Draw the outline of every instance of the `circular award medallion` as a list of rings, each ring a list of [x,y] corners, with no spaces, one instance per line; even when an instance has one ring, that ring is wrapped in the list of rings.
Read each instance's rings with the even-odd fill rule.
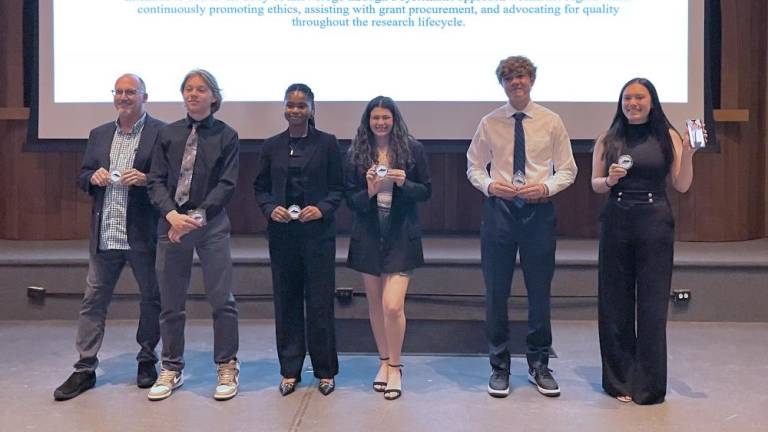
[[[384,177],[387,175],[388,171],[388,167],[385,165],[378,165],[375,170],[378,177]]]
[[[294,204],[290,206],[289,205],[288,211],[292,220],[298,220],[300,215],[301,209],[298,205]]]
[[[524,173],[521,171],[517,171],[516,173],[515,171],[512,181],[513,185],[520,187],[526,185],[526,181]]]
[[[191,217],[203,226],[207,223],[205,210],[201,209],[188,210],[187,215]]]
[[[619,156],[617,163],[620,166],[626,170],[629,170],[633,165],[633,160],[631,156],[627,154],[626,154]]]

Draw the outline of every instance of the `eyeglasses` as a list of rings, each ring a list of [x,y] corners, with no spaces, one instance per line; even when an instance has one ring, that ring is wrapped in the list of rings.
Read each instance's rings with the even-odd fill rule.
[[[142,93],[141,91],[137,89],[133,89],[129,88],[130,89],[113,89],[111,92],[113,96],[120,96],[124,95],[129,96],[134,96],[140,93]]]

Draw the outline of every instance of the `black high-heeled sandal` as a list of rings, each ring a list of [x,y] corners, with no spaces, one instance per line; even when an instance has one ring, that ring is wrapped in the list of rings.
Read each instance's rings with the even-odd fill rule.
[[[293,380],[295,381],[290,382],[286,382],[282,380],[279,386],[279,391],[282,396],[287,396],[294,392],[296,388],[301,381],[301,376],[299,376]],[[286,379],[292,379],[290,378],[283,378]]]
[[[327,396],[335,390],[335,378],[324,378],[320,380],[318,388],[321,394]]]
[[[385,388],[384,393],[384,398],[391,401],[399,398],[402,394],[402,379],[401,382],[401,389],[389,388],[390,387]],[[393,365],[388,364],[388,367],[397,368],[399,372],[402,378],[402,370],[403,364]]]
[[[379,392],[383,392],[385,391],[387,382],[377,381],[373,381],[372,387],[374,391]],[[380,361],[386,361],[390,359],[388,358],[380,358],[379,357]]]

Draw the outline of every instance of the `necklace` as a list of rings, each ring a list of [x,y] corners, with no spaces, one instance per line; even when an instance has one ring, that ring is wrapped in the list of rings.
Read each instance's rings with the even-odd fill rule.
[[[306,135],[299,137],[290,137],[289,140],[289,156],[294,156],[296,152],[295,145],[296,144],[303,139],[306,138]]]

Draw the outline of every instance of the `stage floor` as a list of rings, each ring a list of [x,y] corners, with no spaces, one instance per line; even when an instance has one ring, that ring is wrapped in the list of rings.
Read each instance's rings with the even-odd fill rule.
[[[305,369],[299,391],[283,399],[277,391],[279,372],[274,345],[274,326],[270,320],[241,320],[240,358],[242,363],[240,395],[228,402],[215,402],[211,397],[216,378],[211,356],[211,326],[207,319],[188,322],[185,385],[163,402],[148,402],[145,391],[135,387],[135,321],[109,320],[96,387],[71,401],[53,402],[52,391],[69,375],[76,356],[73,345],[76,323],[72,321],[0,321],[0,363],[3,367],[0,396],[0,431],[355,431],[386,432],[411,431],[662,431],[765,431],[768,426],[768,323],[669,323],[669,390],[666,404],[651,406],[625,405],[605,395],[600,388],[600,365],[596,321],[554,321],[554,345],[559,357],[550,362],[563,391],[560,398],[544,398],[527,382],[524,358],[513,358],[510,397],[495,400],[486,393],[489,366],[485,356],[452,357],[404,356],[404,395],[397,401],[386,401],[369,387],[378,362],[374,356],[341,356],[336,391],[326,398],[317,391],[311,372]]]

